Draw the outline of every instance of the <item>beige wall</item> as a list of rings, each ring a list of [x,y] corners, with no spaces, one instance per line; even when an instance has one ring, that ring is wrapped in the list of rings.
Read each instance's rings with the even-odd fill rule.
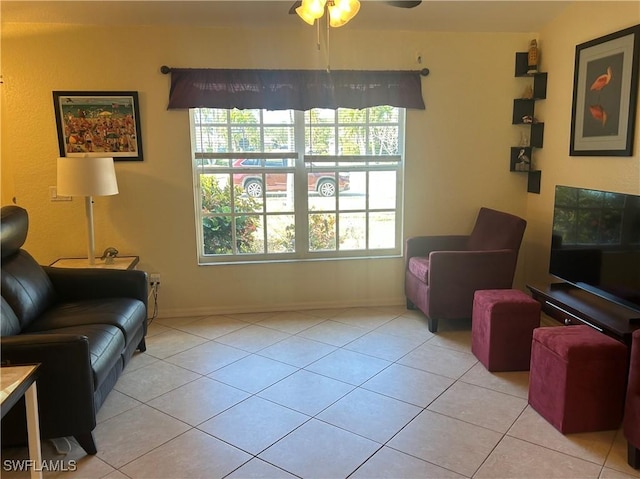
[[[83,201],[55,203],[48,200],[48,187],[55,184],[55,162],[58,152],[51,91],[56,90],[134,90],[139,91],[145,161],[116,163],[120,195],[95,199],[96,250],[115,245],[122,254],[139,254],[141,269],[161,273],[160,314],[164,316],[205,313],[404,303],[402,258],[219,266],[197,266],[188,117],[187,111],[166,111],[169,77],[159,73],[159,66],[239,68],[325,68],[325,56],[316,52],[314,29],[286,31],[152,27],[116,27],[4,24],[2,30],[2,205],[15,196],[18,204],[30,210],[31,226],[26,248],[43,264],[60,257],[86,254]],[[517,130],[510,124],[512,99],[521,93],[522,83],[513,77],[514,51],[524,51],[532,34],[370,32],[345,29],[332,31],[331,68],[336,69],[416,69],[427,66],[433,73],[422,81],[427,110],[407,112],[404,234],[469,232],[479,206],[484,205],[527,217],[529,223],[517,276],[518,286],[527,282],[529,268],[536,272],[545,254],[549,205],[553,183],[580,169],[582,183],[632,191],[638,189],[638,159],[579,159],[567,157],[574,44],[634,23],[629,5],[614,5],[615,14],[598,27],[579,28],[600,7],[581,4],[540,34],[544,68],[548,70],[550,86],[543,117],[546,124],[545,148],[538,157],[542,173],[543,195],[526,194],[526,175],[509,172],[509,147],[519,140]],[[567,162],[598,166],[593,174],[586,168],[562,167]],[[633,176],[634,180],[602,182],[605,176]],[[423,65],[415,64],[415,51],[422,51]],[[609,173],[613,163],[621,174]],[[572,26],[565,36],[564,22]]]
[[[582,2],[570,7],[540,32],[540,40],[542,69],[548,72],[548,84],[547,99],[540,103],[540,116],[545,122],[544,148],[536,153],[537,165],[542,171],[542,187],[540,195],[529,195],[527,208],[528,228],[525,263],[528,281],[533,282],[552,280],[547,273],[550,244],[554,189],[557,184],[640,194],[640,107],[636,115],[635,143],[632,157],[603,157],[569,156],[569,146],[575,50],[576,45],[640,23],[640,4],[636,2]]]

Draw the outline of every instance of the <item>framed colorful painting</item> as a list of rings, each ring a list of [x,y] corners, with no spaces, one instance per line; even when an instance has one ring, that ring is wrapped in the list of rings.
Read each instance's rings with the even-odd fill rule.
[[[78,156],[99,157],[110,156],[115,160],[138,161],[143,160],[138,96],[138,92],[116,92],[54,91],[53,96],[60,154],[63,157]]]
[[[638,93],[638,72],[640,57],[640,24],[576,46],[570,149],[570,156],[632,156]]]

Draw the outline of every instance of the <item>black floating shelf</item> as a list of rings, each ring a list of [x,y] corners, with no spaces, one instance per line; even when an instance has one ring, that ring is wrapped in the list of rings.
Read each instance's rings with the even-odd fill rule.
[[[528,172],[530,169],[532,154],[532,147],[511,147],[510,164],[510,172]],[[524,166],[519,158],[521,150],[524,150],[524,153],[530,161]]]
[[[530,146],[537,148],[543,148],[544,128],[544,123],[538,122],[539,123],[532,124],[530,134],[531,132],[530,142]]]
[[[539,73],[534,75],[533,95],[535,99],[546,99],[547,87],[547,73]]]
[[[528,173],[527,190],[530,193],[540,194],[541,186],[541,170],[533,170]]]
[[[528,116],[533,117],[535,101],[532,99],[513,99],[513,113],[512,124],[524,124],[523,117]]]
[[[516,52],[515,69],[515,76],[517,77],[528,76],[532,75],[527,73],[528,69],[528,52]]]

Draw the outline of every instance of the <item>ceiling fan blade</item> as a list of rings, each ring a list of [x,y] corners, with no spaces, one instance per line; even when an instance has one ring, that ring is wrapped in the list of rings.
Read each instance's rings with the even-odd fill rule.
[[[302,1],[300,0],[297,1],[296,0],[290,8],[288,13],[291,14],[295,14],[296,12],[296,8],[300,7],[302,3]]]
[[[387,1],[386,3],[390,5],[395,7],[406,8],[413,8],[421,4],[422,2],[421,0],[415,1],[405,1],[399,0],[401,1]]]

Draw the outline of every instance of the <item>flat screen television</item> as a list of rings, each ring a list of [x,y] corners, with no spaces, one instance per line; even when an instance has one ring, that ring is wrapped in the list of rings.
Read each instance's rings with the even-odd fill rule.
[[[562,280],[606,299],[640,312],[640,196],[613,192],[558,185],[555,190],[555,196],[549,273]]]

